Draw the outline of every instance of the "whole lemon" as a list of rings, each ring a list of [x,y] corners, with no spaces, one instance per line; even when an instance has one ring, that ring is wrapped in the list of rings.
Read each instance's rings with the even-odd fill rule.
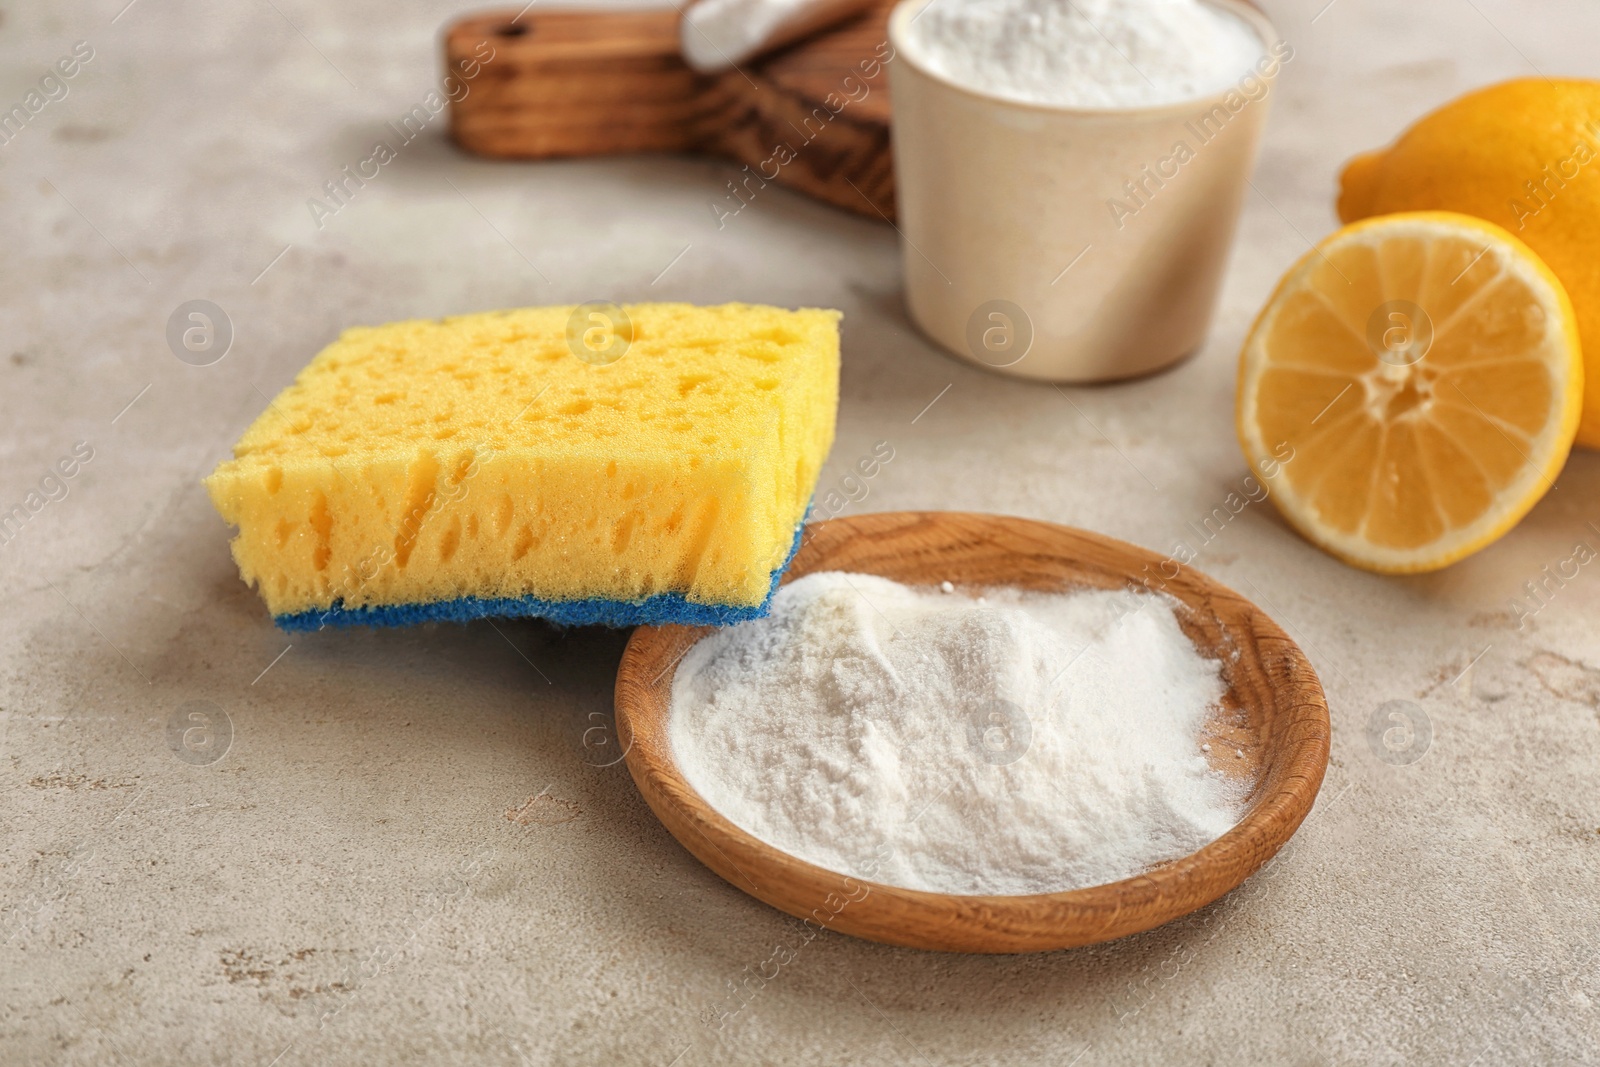
[[[1566,288],[1576,312],[1585,366],[1584,402],[1577,441],[1584,446],[1600,449],[1600,81],[1529,78],[1495,84],[1463,96],[1420,119],[1387,149],[1355,157],[1343,172],[1337,210],[1344,223],[1379,214],[1420,210],[1448,210],[1472,215],[1495,223],[1515,234],[1544,260]]]

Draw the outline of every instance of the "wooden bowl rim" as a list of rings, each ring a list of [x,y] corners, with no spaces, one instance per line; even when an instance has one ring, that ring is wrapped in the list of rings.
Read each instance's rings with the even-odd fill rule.
[[[1252,625],[1252,644],[1269,638],[1285,656],[1284,673],[1304,674],[1305,681],[1287,685],[1267,713],[1287,717],[1274,728],[1246,812],[1231,830],[1194,852],[1117,882],[1050,893],[1006,895],[949,894],[913,889],[849,876],[813,864],[759,840],[712,807],[684,778],[674,758],[668,733],[671,682],[684,651],[713,631],[714,627],[641,626],[631,635],[619,667],[615,691],[617,727],[629,771],[651,809],[684,848],[729,883],[772,906],[813,923],[817,908],[805,916],[784,903],[798,886],[818,900],[852,886],[865,890],[859,902],[875,899],[927,919],[946,936],[899,936],[869,919],[884,906],[840,909],[824,927],[875,941],[927,949],[986,952],[1041,951],[1103,942],[1159,926],[1221,898],[1266,863],[1292,836],[1311,809],[1323,780],[1330,749],[1330,724],[1324,691],[1303,652],[1262,609],[1236,592],[1186,565],[1165,590],[1195,611],[1184,591],[1209,600],[1228,599],[1242,604]],[[885,528],[930,521],[969,526],[1025,528],[1048,540],[1091,542],[1155,566],[1167,558],[1135,545],[1081,529],[1024,518],[972,512],[918,511],[866,513],[807,524],[803,546],[827,530],[869,537]],[[1099,929],[1049,936],[996,934],[994,923],[1041,914],[1109,916]],[[652,679],[640,680],[658,648],[678,649],[683,650]],[[808,564],[804,546],[782,582],[830,567]],[[765,886],[746,874],[733,857],[777,871]],[[1202,875],[1213,879],[1200,893],[1187,897],[1172,890],[1202,881]],[[1167,897],[1185,901],[1169,913],[1155,905]],[[1216,625],[1231,636],[1236,628],[1215,618]],[[1134,585],[1137,571],[1124,575]]]

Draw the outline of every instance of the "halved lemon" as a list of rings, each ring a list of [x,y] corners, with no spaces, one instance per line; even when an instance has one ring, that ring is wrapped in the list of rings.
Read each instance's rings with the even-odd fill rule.
[[[1572,446],[1583,402],[1583,368],[1573,308],[1559,280],[1529,248],[1499,226],[1452,212],[1418,212],[1380,216],[1347,226],[1326,239],[1290,269],[1258,318],[1241,353],[1236,426],[1245,457],[1288,521],[1313,543],[1354,566],[1387,573],[1427,572],[1459,560],[1501,537],[1550,489]]]

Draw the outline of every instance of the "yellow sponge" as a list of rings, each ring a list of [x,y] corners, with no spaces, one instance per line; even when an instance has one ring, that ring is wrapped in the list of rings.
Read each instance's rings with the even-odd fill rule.
[[[834,431],[839,368],[838,311],[741,305],[640,304],[597,318],[572,307],[533,308],[351,329],[319,354],[251,426],[206,483],[216,509],[239,530],[231,549],[243,575],[286,629],[350,622],[392,623],[493,614],[542,614],[567,622],[721,622],[760,614],[791,551]]]

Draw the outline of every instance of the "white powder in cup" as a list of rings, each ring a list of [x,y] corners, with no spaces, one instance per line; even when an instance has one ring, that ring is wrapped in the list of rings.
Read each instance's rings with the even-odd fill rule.
[[[1090,590],[1050,595],[987,589],[982,603],[964,593],[914,589],[876,576],[818,572],[780,588],[769,617],[716,632],[696,644],[679,663],[672,686],[669,738],[675,758],[689,784],[736,825],[773,846],[829,870],[891,885],[958,894],[1023,894],[1067,890],[1119,880],[1194,851],[1228,831],[1242,814],[1242,789],[1210,767],[1201,749],[1204,722],[1225,691],[1218,662],[1202,656],[1180,629],[1169,598]]]
[[[1262,57],[1265,48],[1258,34],[1238,16],[1197,0],[934,0],[913,19],[908,36],[915,62],[948,80],[979,92],[1021,102],[1076,108],[1119,108],[1157,106],[1199,98],[1234,86]]]

